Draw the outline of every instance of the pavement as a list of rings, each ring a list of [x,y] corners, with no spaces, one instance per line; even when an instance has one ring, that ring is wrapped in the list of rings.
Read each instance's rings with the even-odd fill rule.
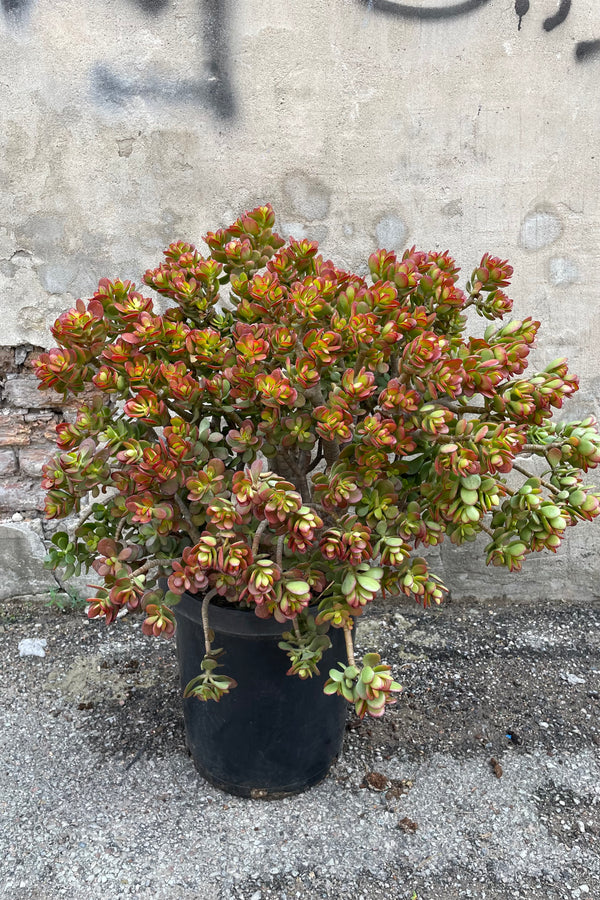
[[[589,596],[573,601],[449,601],[437,610],[423,610],[409,602],[375,606],[361,622],[357,641],[363,651],[380,649],[404,687],[400,700],[381,721],[349,717],[342,755],[325,781],[302,795],[272,802],[234,798],[210,786],[196,772],[185,750],[174,643],[142,636],[138,619],[128,616],[108,628],[58,596],[4,600],[0,610],[0,896],[16,900],[106,900],[132,896],[157,900],[319,900],[411,900],[600,898],[600,598]],[[37,648],[46,655],[19,655],[19,645]]]

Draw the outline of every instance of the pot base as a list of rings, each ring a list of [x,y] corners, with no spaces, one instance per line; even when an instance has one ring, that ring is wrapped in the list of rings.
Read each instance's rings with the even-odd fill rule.
[[[288,787],[274,790],[268,788],[252,787],[243,786],[216,778],[195,759],[192,753],[188,748],[189,754],[199,775],[212,786],[231,795],[251,799],[269,801],[279,800],[289,797],[296,796],[323,782],[327,777],[337,758],[333,760],[331,764],[321,772],[302,784],[292,784]]]
[[[341,750],[345,726],[347,703],[340,697],[323,695],[323,687],[330,669],[344,657],[345,645],[342,629],[331,629],[332,648],[325,652],[319,667],[322,673],[305,680],[287,674],[289,659],[278,646],[284,631],[290,630],[291,623],[281,624],[272,619],[259,619],[251,611],[210,607],[210,626],[215,634],[213,646],[225,650],[220,660],[223,673],[235,679],[238,685],[217,702],[188,698],[183,701],[186,743],[198,772],[212,785],[237,796],[260,799],[276,799],[300,793],[321,782],[326,776]],[[174,610],[178,621],[177,642],[182,686],[199,673],[204,651],[204,639],[201,616],[201,599],[184,594]]]

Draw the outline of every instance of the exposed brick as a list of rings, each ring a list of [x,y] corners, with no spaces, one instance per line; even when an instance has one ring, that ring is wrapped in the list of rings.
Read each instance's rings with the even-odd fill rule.
[[[32,531],[29,523],[0,522],[0,569],[2,576],[0,583],[0,601],[17,595],[43,593],[55,584],[54,578],[44,567],[45,549],[41,538]]]
[[[27,350],[27,354],[24,361],[23,365],[25,369],[33,370],[33,361],[43,352],[45,348],[34,346],[32,348],[30,344],[30,349]]]
[[[27,476],[35,478],[39,478],[42,473],[42,468],[52,455],[56,448],[55,446],[48,444],[21,448],[19,451],[19,466],[21,474]]]
[[[24,446],[30,444],[31,426],[25,423],[22,416],[15,414],[10,414],[6,415],[0,415],[0,447],[13,446]]]
[[[40,485],[24,479],[11,479],[0,484],[0,512],[5,513],[12,513],[24,511],[37,510],[41,511],[44,507],[44,492]]]
[[[46,426],[43,431],[43,436],[44,440],[51,444],[54,450],[56,449],[56,441],[57,437],[56,426],[58,420],[55,420]]]
[[[9,475],[13,475],[16,471],[16,457],[14,451],[9,448],[0,450],[0,477],[4,477]]]
[[[33,412],[24,413],[23,418],[26,423],[32,423],[35,425],[42,425],[48,422],[55,422],[57,419],[57,414],[49,409],[47,410],[37,410]]]
[[[0,347],[0,378],[9,373],[13,372],[15,368],[14,357],[14,352],[12,348],[6,347]]]
[[[42,392],[38,390],[39,381],[35,375],[25,374],[21,375],[8,375],[4,389],[5,400],[9,405],[24,409],[36,409],[59,408],[63,407],[65,403],[61,395],[51,390]]]

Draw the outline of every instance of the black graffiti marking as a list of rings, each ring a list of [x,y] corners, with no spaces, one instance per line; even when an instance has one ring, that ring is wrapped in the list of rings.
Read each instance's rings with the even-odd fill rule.
[[[222,120],[230,119],[235,115],[236,106],[227,63],[229,55],[226,27],[228,0],[199,0],[199,22],[207,58],[204,62],[204,72],[200,77],[183,81],[175,79],[171,80],[152,76],[139,80],[116,74],[105,66],[97,66],[92,73],[92,82],[96,95],[109,102],[120,105],[138,96],[147,100],[175,104],[199,104],[209,106]],[[168,0],[134,0],[143,10],[156,15],[168,4]]]
[[[563,23],[571,12],[572,0],[560,0],[557,12],[553,15],[546,18],[543,23],[543,27],[546,32],[549,32]],[[600,55],[600,40],[592,40],[578,42],[575,49],[575,57],[578,62],[582,62]],[[530,5],[529,0],[515,0],[515,13],[519,17],[518,30],[521,30],[521,22],[524,15],[529,11]]]
[[[92,70],[91,79],[94,92],[99,99],[120,106],[125,105],[128,101],[139,97],[152,102],[167,102],[174,105],[190,103],[210,106],[221,118],[231,118],[236,110],[232,93],[218,77],[183,81],[154,78],[147,78],[142,81],[128,78],[116,74],[107,67],[99,65]]]
[[[201,0],[201,5],[203,9],[202,25],[204,46],[209,49],[208,60],[206,64],[207,88],[210,103],[218,114],[224,118],[232,118],[235,113],[235,102],[227,65],[229,57],[229,50],[225,20],[229,12],[227,0]]]
[[[489,2],[491,0],[463,0],[459,2],[437,7],[426,7],[394,2],[390,0],[358,0],[373,11],[400,17],[437,20],[470,13]]]
[[[209,106],[221,119],[231,119],[236,113],[236,104],[228,67],[229,52],[227,34],[227,28],[229,0],[198,0],[198,26],[201,31],[206,58],[203,62],[203,72],[199,77],[182,81],[174,79],[170,80],[152,76],[139,80],[117,74],[106,66],[98,65],[91,72],[91,82],[95,95],[100,99],[120,106],[136,97],[175,104],[182,103],[193,103]],[[0,9],[15,20],[21,17],[33,0],[0,0]],[[148,15],[156,16],[165,11],[169,5],[169,0],[130,0]]]
[[[576,47],[575,54],[577,61],[583,61],[598,56],[600,53],[600,40],[594,40],[588,41],[579,42]]]
[[[168,6],[169,0],[133,0],[143,11],[153,15],[157,15],[161,12]]]
[[[571,6],[571,0],[560,0],[559,8],[555,14],[545,19],[543,26],[544,30],[549,32],[564,22],[570,12]]]
[[[521,25],[522,19],[528,12],[530,8],[529,0],[515,0],[515,12],[519,19],[518,26],[518,30],[521,30]]]
[[[0,0],[2,8],[5,14],[17,18],[21,17],[27,9],[30,4],[31,0]]]
[[[151,76],[140,80],[117,74],[106,66],[99,65],[94,68],[91,78],[94,92],[98,98],[116,105],[123,105],[128,101],[137,97],[156,102],[167,102],[174,105],[190,103],[209,106],[221,119],[230,119],[235,115],[236,105],[227,65],[229,54],[225,21],[227,17],[227,0],[199,0],[201,29],[204,46],[209,55],[205,61],[203,75],[199,78],[185,80],[167,79]],[[152,6],[156,12],[164,0],[134,0],[145,8]]]

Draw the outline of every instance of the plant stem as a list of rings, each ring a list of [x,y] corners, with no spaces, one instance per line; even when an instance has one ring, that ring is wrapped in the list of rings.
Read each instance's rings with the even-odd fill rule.
[[[283,551],[285,535],[280,535],[277,540],[276,553],[276,563],[280,569],[282,569],[282,565]]]
[[[348,662],[350,666],[355,666],[354,650],[352,641],[351,630],[348,625],[344,625],[343,629],[344,631],[344,635]]]
[[[490,415],[489,411],[485,407],[481,407],[469,405],[460,405],[456,406],[449,402],[445,402],[443,399],[439,399],[435,402],[452,412],[459,415],[463,413],[469,413]]]
[[[493,539],[494,535],[492,531],[487,526],[482,523],[480,523],[480,525],[481,529]]]
[[[306,472],[307,474],[313,470],[319,463],[323,458],[323,449],[322,438],[319,438],[317,453],[314,459],[307,467]]]
[[[529,472],[524,468],[515,462],[513,462],[513,469],[518,471],[528,479],[533,478],[537,478],[541,484],[551,492],[556,494],[560,493],[560,490],[549,482],[544,479]]]
[[[76,530],[80,528],[84,523],[92,514],[94,511],[94,504],[92,503],[82,515],[78,521],[76,526]]]
[[[263,520],[258,526],[254,535],[252,546],[252,553],[254,557],[257,555],[259,548],[260,540],[262,535],[268,527],[268,523],[267,520]]]
[[[180,495],[177,492],[174,496],[182,515],[188,526],[189,533],[195,544],[198,543],[201,537],[200,533],[193,523],[189,509]]]
[[[292,621],[294,632],[297,639],[300,644],[302,636],[298,623],[297,618],[294,618]]]
[[[335,440],[331,441],[323,439],[323,454],[328,466],[332,466],[337,460],[339,456],[339,443]]]
[[[527,444],[523,445],[521,452],[537,452],[535,453],[544,452],[549,449],[558,448],[562,448],[565,442],[554,442],[547,444]]]
[[[362,350],[358,353],[354,368],[354,375],[357,376],[361,369],[365,360],[367,353],[365,350]]]
[[[115,542],[119,541],[121,534],[125,524],[126,519],[124,515],[119,521],[115,533]]]
[[[201,612],[204,635],[205,649],[206,655],[210,655],[212,650],[211,643],[209,638],[210,628],[208,617],[208,608],[211,600],[217,593],[216,589],[211,589],[205,596],[202,603],[202,612]]]
[[[164,567],[166,568],[172,565],[175,561],[179,561],[178,557],[170,559],[157,559],[149,560],[131,573],[131,578],[143,574],[145,574],[153,569]]]

